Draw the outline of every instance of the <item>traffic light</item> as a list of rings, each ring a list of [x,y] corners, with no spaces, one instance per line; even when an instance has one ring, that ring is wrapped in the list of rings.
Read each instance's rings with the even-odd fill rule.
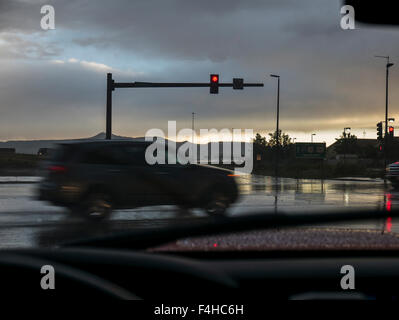
[[[217,74],[211,74],[210,77],[210,94],[218,94],[219,90],[219,75]]]
[[[394,134],[394,128],[393,126],[389,126],[388,131],[388,136],[390,140],[393,140]]]
[[[244,80],[241,78],[233,78],[233,89],[236,90],[243,90],[244,84]]]
[[[383,133],[382,122],[378,122],[380,123],[377,123],[377,139],[379,140],[383,140]]]

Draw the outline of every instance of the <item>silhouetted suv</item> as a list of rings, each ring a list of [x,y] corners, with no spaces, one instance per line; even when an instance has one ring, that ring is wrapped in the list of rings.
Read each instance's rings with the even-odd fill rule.
[[[112,209],[124,209],[145,206],[173,204],[178,206],[182,209],[203,208],[210,214],[222,214],[238,197],[237,185],[230,171],[205,165],[158,164],[150,165],[145,161],[145,151],[150,142],[112,140],[108,141],[80,142],[60,144],[49,161],[42,164],[45,171],[44,178],[39,186],[39,199],[48,201],[56,205],[68,207],[71,211],[92,219],[101,219],[110,215]]]

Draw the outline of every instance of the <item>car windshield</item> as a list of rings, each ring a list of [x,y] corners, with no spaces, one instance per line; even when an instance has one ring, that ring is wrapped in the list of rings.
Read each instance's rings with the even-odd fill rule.
[[[188,231],[181,236],[142,247],[152,252],[202,251],[399,249],[399,219],[389,213],[399,206],[399,144],[395,129],[399,114],[398,27],[392,24],[376,25],[356,20],[356,7],[339,0],[226,1],[84,1],[15,1],[0,4],[0,62],[2,78],[0,85],[0,249],[54,247],[85,240],[131,233],[131,241],[137,241],[137,232],[148,238],[178,226]],[[318,216],[319,221],[280,226],[274,224],[219,234],[211,225],[226,225],[235,219],[262,215],[268,218]],[[375,218],[322,222],[320,215],[341,214],[343,218],[363,211],[376,212]],[[196,234],[195,226],[208,226],[211,234]]]

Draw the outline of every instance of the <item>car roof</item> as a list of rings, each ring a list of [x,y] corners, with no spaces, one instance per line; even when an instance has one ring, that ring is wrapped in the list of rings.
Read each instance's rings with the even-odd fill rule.
[[[66,148],[77,151],[79,150],[100,149],[105,147],[116,146],[124,147],[133,146],[139,146],[144,148],[148,146],[152,143],[151,141],[147,142],[148,141],[139,141],[119,140],[111,140],[89,141],[74,141],[61,143],[57,144],[57,148]]]
[[[111,140],[101,140],[81,141],[72,141],[68,142],[58,143],[58,145],[64,146],[68,145],[79,146],[88,146],[109,145],[118,145],[123,144],[144,145],[148,145],[152,143],[151,141],[138,141],[122,139],[115,139]]]

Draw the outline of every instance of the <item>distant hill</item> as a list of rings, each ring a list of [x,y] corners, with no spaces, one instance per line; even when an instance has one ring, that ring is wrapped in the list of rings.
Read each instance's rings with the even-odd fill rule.
[[[15,148],[16,153],[27,154],[37,154],[39,148],[53,148],[56,144],[61,143],[77,141],[84,141],[101,140],[105,139],[105,134],[106,133],[102,132],[92,137],[76,139],[51,140],[12,140],[4,142],[0,142],[0,148]],[[125,137],[116,135],[112,135],[112,139],[117,139],[136,140],[140,141],[145,139],[141,137],[137,138]]]

